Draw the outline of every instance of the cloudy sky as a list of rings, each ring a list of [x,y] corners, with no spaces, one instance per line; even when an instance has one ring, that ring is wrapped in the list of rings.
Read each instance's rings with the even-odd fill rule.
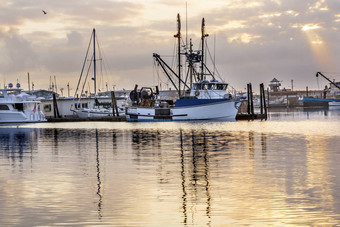
[[[110,89],[113,85],[118,89],[132,89],[136,83],[142,85],[153,85],[160,82],[164,85],[169,82],[154,66],[152,53],[159,53],[171,65],[175,41],[174,35],[177,29],[176,18],[178,12],[181,16],[183,40],[185,41],[186,2],[187,10],[188,37],[193,39],[194,49],[199,49],[201,20],[204,16],[206,23],[206,31],[209,35],[207,40],[211,54],[215,58],[218,71],[222,78],[238,90],[243,90],[247,83],[251,82],[256,86],[263,81],[266,85],[275,77],[282,81],[282,85],[287,88],[291,88],[291,80],[294,80],[294,89],[305,89],[306,85],[311,89],[323,88],[327,83],[324,79],[314,77],[317,71],[325,72],[330,78],[340,80],[340,0],[334,0],[190,0],[186,1],[178,0],[123,0],[5,0],[0,2],[0,86],[18,80],[24,89],[28,89],[27,80],[28,71],[36,89],[48,89],[51,77],[56,77],[58,88],[65,88],[68,82],[73,92],[77,84],[92,30],[96,28],[101,51],[103,75],[98,80],[99,88],[104,89],[106,81]],[[43,14],[42,10],[46,10],[47,14]]]

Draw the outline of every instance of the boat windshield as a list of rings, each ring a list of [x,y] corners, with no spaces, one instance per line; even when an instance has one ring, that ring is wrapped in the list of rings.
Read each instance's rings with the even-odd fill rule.
[[[227,86],[227,84],[216,84],[216,90],[226,90]]]
[[[211,84],[202,83],[198,83],[200,84],[194,84],[193,86],[193,90],[203,90],[212,89],[208,86]]]
[[[12,95],[10,94],[16,95],[20,94],[20,90],[8,90],[6,91],[8,95]]]
[[[209,90],[213,90],[215,86],[215,84],[208,84],[208,88]]]
[[[194,84],[193,87],[194,90],[202,90],[202,84]]]
[[[9,110],[11,109],[7,106],[9,105],[2,104],[0,104],[0,110]]]

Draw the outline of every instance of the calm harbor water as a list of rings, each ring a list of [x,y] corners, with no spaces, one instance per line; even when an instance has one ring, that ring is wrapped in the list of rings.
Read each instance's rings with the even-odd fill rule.
[[[91,226],[95,225],[120,226],[340,226],[340,109],[327,110],[297,110],[293,111],[279,110],[271,113],[268,121],[204,122],[123,123],[119,122],[47,123],[0,127],[0,226],[7,226]]]

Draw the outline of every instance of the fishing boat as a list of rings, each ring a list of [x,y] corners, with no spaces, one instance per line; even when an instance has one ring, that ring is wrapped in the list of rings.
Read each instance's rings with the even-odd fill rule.
[[[20,85],[18,82],[16,88],[13,88],[13,84],[10,83],[7,88],[0,89],[0,123],[26,123],[43,122],[47,121],[42,111],[40,111],[40,101],[36,100],[36,97],[25,93],[20,89]]]
[[[228,83],[223,82],[219,82],[207,67],[204,61],[204,54],[205,38],[209,35],[205,33],[205,21],[203,17],[202,22],[201,51],[192,51],[192,43],[190,39],[190,50],[181,54],[181,29],[180,16],[177,15],[178,32],[175,36],[178,40],[178,74],[173,70],[169,66],[158,54],[154,53],[153,56],[158,65],[159,64],[178,93],[178,98],[174,103],[160,99],[158,86],[154,89],[147,87],[142,87],[139,91],[137,84],[132,92],[131,90],[130,97],[131,105],[126,108],[126,121],[179,121],[202,120],[210,120],[235,121],[236,116],[240,103],[240,99],[229,93],[227,93]],[[181,55],[185,55],[188,68],[187,77],[182,79],[181,74]],[[189,77],[190,83],[186,83]],[[200,64],[200,68],[195,66]],[[206,79],[211,76],[210,80]],[[196,69],[199,68],[200,72]]]
[[[330,87],[329,89],[326,87],[323,92],[323,98],[313,97],[303,97],[298,101],[302,102],[304,107],[321,107],[336,106],[340,105],[340,97],[339,99],[340,93],[340,82],[337,82],[333,81],[320,72],[316,72],[316,77],[322,76],[325,79],[330,83]],[[330,94],[330,96],[327,96],[327,95],[328,90]]]

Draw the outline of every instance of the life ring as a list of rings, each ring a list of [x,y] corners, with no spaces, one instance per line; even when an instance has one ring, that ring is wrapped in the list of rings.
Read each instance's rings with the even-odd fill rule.
[[[195,91],[195,96],[199,96],[200,95],[200,91],[198,90]]]

